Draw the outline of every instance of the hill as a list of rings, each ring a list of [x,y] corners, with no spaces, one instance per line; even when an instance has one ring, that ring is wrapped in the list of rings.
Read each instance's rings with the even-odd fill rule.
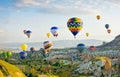
[[[115,37],[116,38],[111,41],[103,45],[98,46],[98,49],[120,49],[120,35],[119,35]]]
[[[0,77],[27,77],[21,72],[23,71],[21,71],[16,67],[15,66],[8,63],[2,60],[0,60]]]

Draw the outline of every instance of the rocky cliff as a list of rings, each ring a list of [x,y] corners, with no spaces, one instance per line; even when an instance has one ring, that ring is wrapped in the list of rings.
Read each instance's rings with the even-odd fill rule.
[[[100,49],[120,49],[120,35],[119,35],[115,37],[115,39],[110,42],[106,43],[103,45],[98,46],[97,48]]]

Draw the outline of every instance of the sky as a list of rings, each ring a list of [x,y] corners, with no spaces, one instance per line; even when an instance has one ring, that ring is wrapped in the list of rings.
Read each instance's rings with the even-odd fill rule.
[[[115,37],[116,36],[120,34],[120,9],[120,0],[0,0],[0,43],[17,42],[40,42],[48,40],[77,40],[90,39],[94,39],[106,41],[110,41],[114,39]],[[77,34],[76,39],[74,38],[72,34],[69,30],[67,26],[68,19],[75,17],[77,17],[83,20],[83,27],[81,31]],[[53,26],[56,26],[60,29],[58,30],[59,36],[56,38],[54,38],[51,33],[51,35],[50,39],[46,37],[46,33],[50,32],[50,28]],[[28,38],[27,37],[23,32],[23,30],[30,30],[32,31],[31,36],[32,37]],[[111,32],[112,33],[108,34],[105,28],[105,24],[109,24],[111,31]],[[99,15],[101,16],[100,20],[98,20],[97,21],[96,16]],[[89,37],[86,37],[85,34],[87,32],[90,34]]]

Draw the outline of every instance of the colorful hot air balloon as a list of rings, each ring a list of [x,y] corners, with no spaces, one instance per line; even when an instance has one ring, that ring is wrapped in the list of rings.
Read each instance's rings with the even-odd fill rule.
[[[26,32],[27,37],[30,38],[32,31],[28,30]]]
[[[100,19],[100,15],[98,15],[96,17],[98,21]]]
[[[70,18],[67,23],[67,26],[70,31],[71,31],[74,36],[75,38],[76,36],[82,28],[83,27],[82,24],[83,26],[83,21],[79,18],[75,18],[77,17],[73,18]]]
[[[57,37],[58,35],[58,27],[54,26],[55,27],[51,27],[51,29],[50,29],[52,34],[53,34],[54,37]]]
[[[86,33],[87,38],[89,35],[89,33]]]
[[[43,44],[45,51],[43,52],[48,53],[49,52],[52,46],[52,42],[48,41],[45,41]]]
[[[50,37],[50,33],[48,33],[45,35],[49,38]]]
[[[93,51],[97,48],[94,46],[90,46],[89,49],[91,51]]]
[[[110,34],[111,33],[111,29],[109,29],[106,31]]]
[[[77,50],[78,48],[79,52],[83,52],[84,48],[85,50],[85,45],[81,43],[77,45]]]
[[[106,24],[105,27],[107,30],[109,28],[109,24]]]
[[[20,58],[23,59],[25,59],[27,55],[27,52],[22,51],[18,54],[20,54]]]
[[[21,46],[20,46],[23,51],[26,51],[28,46],[26,45],[28,44],[21,44]]]

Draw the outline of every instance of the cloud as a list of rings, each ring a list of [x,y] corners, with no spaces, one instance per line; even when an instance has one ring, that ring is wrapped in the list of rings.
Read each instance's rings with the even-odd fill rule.
[[[34,6],[38,6],[42,5],[47,4],[53,0],[19,0],[16,2],[16,6],[19,7],[25,7]]]
[[[100,13],[102,10],[113,8],[117,6],[118,9],[120,7],[120,3],[119,0],[95,0],[97,1],[91,0],[18,0],[16,3],[16,7],[21,8],[28,7],[26,8],[33,7],[38,11],[36,12],[46,13],[65,14],[87,14]]]

